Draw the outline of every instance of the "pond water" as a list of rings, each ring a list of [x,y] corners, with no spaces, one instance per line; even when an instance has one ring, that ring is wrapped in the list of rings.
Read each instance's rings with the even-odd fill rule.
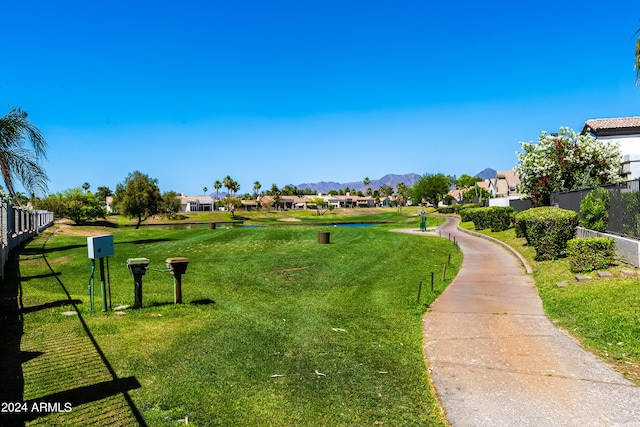
[[[209,228],[209,223],[193,223],[189,224],[160,224],[142,225],[142,227],[149,229],[174,230],[184,230],[207,229]],[[216,229],[235,228],[256,228],[265,227],[265,225],[248,225],[240,223],[234,223],[231,222],[227,223],[216,223]],[[325,223],[323,224],[315,224],[318,226],[329,227],[327,226],[340,227],[366,227],[380,224],[374,223]]]

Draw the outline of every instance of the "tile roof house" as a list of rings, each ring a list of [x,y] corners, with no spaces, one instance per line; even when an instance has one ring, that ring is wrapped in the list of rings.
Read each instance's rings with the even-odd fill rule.
[[[489,186],[488,190],[493,198],[510,197],[520,197],[517,187],[521,182],[517,174],[512,170],[504,170],[502,171],[497,171],[495,179],[489,179]]]
[[[609,118],[587,120],[583,126],[582,133],[590,133],[598,140],[611,142],[619,145],[621,153],[623,157],[622,171],[625,178],[630,180],[640,178],[640,116],[633,117]]]
[[[179,196],[181,205],[180,212],[193,212],[214,211],[214,201],[212,197],[207,195],[199,196],[186,196],[183,194]]]

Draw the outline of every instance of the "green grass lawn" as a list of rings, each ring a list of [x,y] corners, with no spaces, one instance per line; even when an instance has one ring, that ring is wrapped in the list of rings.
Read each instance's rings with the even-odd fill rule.
[[[88,422],[99,412],[119,419],[134,406],[149,426],[175,426],[188,417],[189,425],[205,426],[256,425],[445,425],[444,420],[430,387],[422,353],[421,317],[425,309],[456,275],[462,256],[453,243],[445,239],[388,232],[391,227],[418,226],[419,220],[393,211],[360,217],[356,221],[388,221],[392,223],[369,227],[278,226],[208,230],[100,229],[93,227],[68,227],[43,233],[20,252],[19,270],[22,282],[23,326],[22,351],[35,355],[21,365],[24,373],[24,400],[33,400],[79,387],[127,377],[140,385],[129,389],[124,400],[95,399],[67,414],[57,415],[59,422],[75,425]],[[109,261],[113,305],[133,304],[133,280],[124,262],[131,257],[147,257],[152,261],[143,281],[143,309],[127,309],[124,315],[100,312],[99,282],[96,287],[96,313],[90,313],[87,288],[90,270],[86,246],[86,234],[114,233],[115,254]],[[164,258],[179,256],[191,259],[183,281],[183,305],[173,305],[173,278],[165,271]],[[330,231],[331,245],[317,244],[317,231]],[[61,315],[71,309],[65,289],[82,316]],[[451,253],[451,264],[443,283],[439,273]],[[430,272],[436,272],[435,292],[430,292]],[[419,281],[424,280],[421,302],[416,301]],[[430,226],[442,221],[430,219]]]
[[[571,272],[567,258],[551,261],[534,261],[535,249],[527,245],[525,238],[516,238],[514,229],[496,233],[484,229],[479,232],[499,239],[507,243],[522,254],[532,267],[534,277],[546,314],[558,326],[562,327],[581,342],[584,347],[606,360],[637,385],[640,385],[640,282],[638,276],[628,277],[621,273],[621,269],[636,270],[632,267],[619,263],[606,270],[613,275],[609,278],[599,278],[596,271],[588,274],[594,279],[580,284],[575,279],[576,274]],[[467,229],[474,230],[473,223],[467,222],[460,225]],[[560,287],[556,284],[566,281],[568,286]]]

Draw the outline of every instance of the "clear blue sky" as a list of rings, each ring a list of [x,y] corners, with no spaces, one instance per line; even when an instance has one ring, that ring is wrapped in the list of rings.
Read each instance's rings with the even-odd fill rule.
[[[135,169],[158,179],[161,190],[197,194],[228,174],[241,184],[241,193],[252,191],[254,181],[259,180],[264,188],[320,181],[360,181],[365,177],[376,179],[388,173],[419,173],[474,174],[487,167],[510,170],[515,164],[520,141],[536,140],[541,130],[556,131],[563,125],[579,130],[587,119],[640,115],[640,88],[635,85],[633,53],[640,16],[639,1],[430,1],[195,1],[27,1],[2,4],[0,72],[0,114],[20,105],[46,136],[50,154],[44,164],[50,178],[50,193],[89,183],[94,191],[99,185],[113,188]]]

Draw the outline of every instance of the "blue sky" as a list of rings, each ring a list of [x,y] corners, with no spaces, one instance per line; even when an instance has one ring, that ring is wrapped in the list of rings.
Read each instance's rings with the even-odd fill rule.
[[[640,115],[640,88],[636,86],[633,56],[636,30],[640,27],[640,5],[635,1],[447,1],[260,1],[105,2],[29,1],[3,3],[2,52],[0,65],[0,114],[20,105],[48,139],[49,155],[44,164],[50,179],[49,192],[57,192],[89,182],[94,190],[100,185],[113,188],[135,169],[158,179],[161,190],[197,194],[228,174],[241,184],[241,192],[251,192],[256,179],[264,188],[320,181],[348,182],[379,178],[386,174],[423,173],[474,174],[485,168],[510,169],[515,165],[520,141],[536,140],[541,130],[556,131],[563,125],[579,130],[587,119]]]

